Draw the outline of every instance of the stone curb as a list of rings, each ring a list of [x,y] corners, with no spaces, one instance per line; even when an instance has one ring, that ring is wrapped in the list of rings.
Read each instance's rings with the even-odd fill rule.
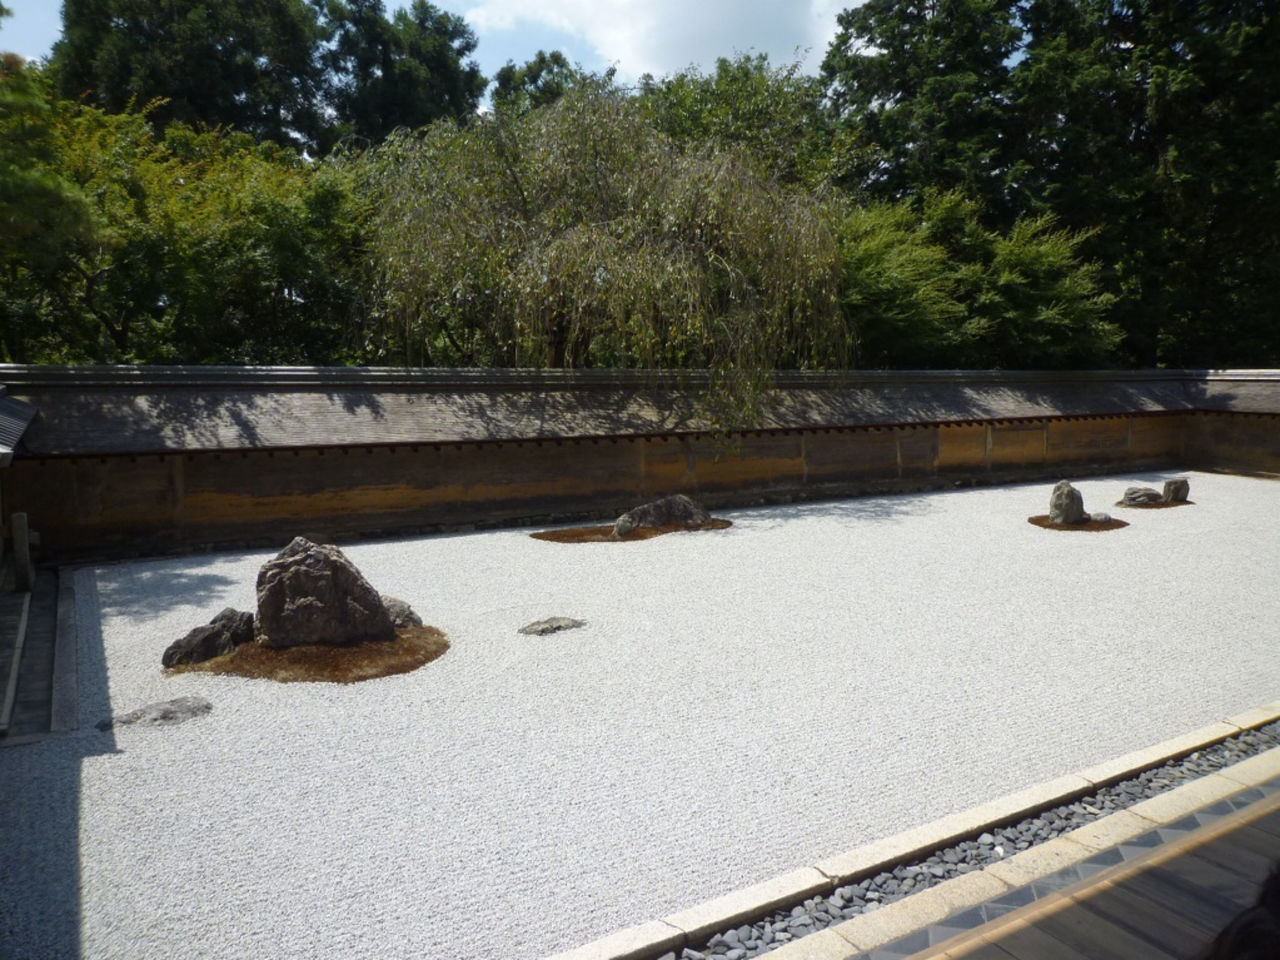
[[[879,873],[885,868],[925,856],[965,838],[1066,803],[1171,760],[1280,719],[1280,701],[1275,701],[1141,750],[1022,790],[982,805],[824,859],[814,864],[711,900],[666,917],[624,929],[545,960],[653,960],[729,928],[756,920],[779,908]],[[1170,821],[1245,787],[1280,776],[1280,747],[1207,775],[990,866],[984,872],[1006,886],[1028,882],[1015,877],[1047,874],[1160,823]],[[984,902],[989,896],[967,902],[980,891],[971,878],[976,872],[928,888],[886,906],[785,945],[769,954],[779,960],[819,960],[847,956],[851,945],[865,952],[964,907]]]

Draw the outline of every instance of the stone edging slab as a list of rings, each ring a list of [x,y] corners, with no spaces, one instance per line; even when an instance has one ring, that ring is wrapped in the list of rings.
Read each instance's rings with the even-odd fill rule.
[[[1229,717],[1186,734],[862,846],[656,920],[620,930],[600,939],[555,955],[546,960],[652,960],[783,907],[861,879],[989,829],[1058,806],[1162,764],[1280,719],[1280,700]],[[1030,881],[1244,788],[1280,775],[1280,747],[1200,778],[977,871],[947,881],[771,951],[780,960],[835,960],[847,957],[851,948],[867,951],[1000,893],[1004,889]]]

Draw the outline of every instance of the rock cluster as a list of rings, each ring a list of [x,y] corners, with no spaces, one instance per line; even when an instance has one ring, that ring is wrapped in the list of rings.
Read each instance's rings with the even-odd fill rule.
[[[615,521],[613,535],[620,537],[640,527],[660,527],[664,526],[687,527],[696,527],[711,521],[710,515],[699,503],[682,494],[675,494],[639,506],[623,514]]]
[[[379,595],[340,549],[332,545],[320,545],[298,536],[281,552],[262,566],[257,577],[257,615],[226,608],[208,624],[196,628],[166,649],[161,659],[165,668],[202,662],[232,652],[237,646],[250,642],[277,649],[307,644],[341,645],[394,639],[396,628],[422,627],[422,619],[401,599]]]

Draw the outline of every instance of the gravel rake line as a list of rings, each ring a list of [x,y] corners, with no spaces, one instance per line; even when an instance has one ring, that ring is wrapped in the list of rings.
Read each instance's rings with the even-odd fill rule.
[[[1073,801],[999,828],[994,828],[934,852],[927,858],[914,860],[838,888],[830,895],[809,898],[789,908],[780,909],[758,921],[716,933],[698,947],[664,955],[660,960],[704,960],[708,958],[739,960],[762,956],[790,942],[894,902],[945,881],[980,869],[1184,784],[1280,746],[1280,720],[1254,730],[1247,730],[1213,745],[1172,760]]]

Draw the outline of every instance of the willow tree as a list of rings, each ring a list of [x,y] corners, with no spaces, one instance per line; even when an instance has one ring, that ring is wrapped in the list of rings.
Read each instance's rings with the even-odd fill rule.
[[[819,199],[770,179],[741,149],[708,144],[680,147],[655,129],[637,102],[609,86],[598,85],[572,91],[554,104],[520,115],[502,112],[462,126],[443,122],[418,133],[397,136],[362,159],[363,193],[373,212],[369,247],[386,311],[385,348],[388,359],[435,366],[706,368],[713,371],[714,394],[745,420],[774,369],[846,366],[853,339],[840,307],[838,247]]]

